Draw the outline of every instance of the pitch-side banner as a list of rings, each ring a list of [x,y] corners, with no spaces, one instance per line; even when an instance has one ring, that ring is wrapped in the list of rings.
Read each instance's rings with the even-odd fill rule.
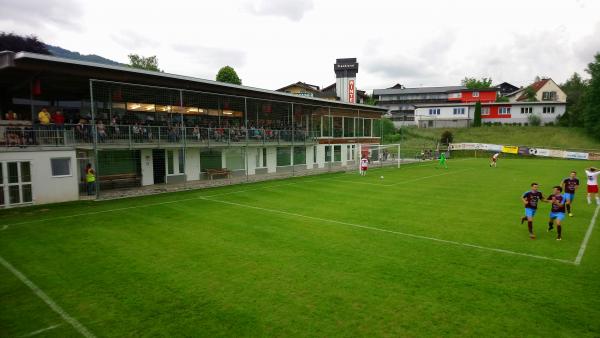
[[[501,150],[503,153],[518,154],[518,147],[516,146],[502,146],[502,150]]]
[[[517,154],[526,156],[528,155],[544,157],[550,157],[583,160],[600,160],[600,153],[595,153],[575,152],[560,150],[537,148],[511,146],[477,143],[454,143],[449,145],[451,150],[479,150],[495,152],[500,152],[512,154]]]

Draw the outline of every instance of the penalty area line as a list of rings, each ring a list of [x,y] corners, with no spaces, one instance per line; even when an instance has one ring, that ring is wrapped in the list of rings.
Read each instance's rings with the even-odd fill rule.
[[[525,253],[509,250],[483,246],[475,244],[461,242],[414,234],[404,232],[389,230],[371,226],[317,217],[279,210],[265,208],[249,205],[233,202],[204,198],[204,200],[225,204],[263,211],[302,218],[337,224],[363,229],[391,234],[401,236],[425,240],[457,246],[473,248],[481,250],[531,258],[542,260],[553,261],[571,265],[575,264],[573,261]]]
[[[596,208],[585,235],[580,246],[580,248],[577,256],[575,259],[574,264],[576,265],[580,265],[585,252],[587,247],[587,245],[593,231],[598,214],[600,209],[600,205],[599,204]]]
[[[95,336],[83,325],[76,319],[70,315],[64,310],[42,290],[21,272],[18,270],[1,256],[0,257],[0,263],[24,284],[32,290],[34,294],[40,298],[45,303],[65,321],[70,324],[73,328],[83,336],[89,338],[94,338]]]

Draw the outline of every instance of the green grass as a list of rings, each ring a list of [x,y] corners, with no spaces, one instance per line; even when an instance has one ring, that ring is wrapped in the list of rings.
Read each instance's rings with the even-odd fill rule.
[[[0,211],[0,241],[0,255],[28,277],[64,309],[97,336],[275,336],[342,337],[367,336],[410,337],[433,336],[596,337],[600,335],[600,249],[598,229],[593,233],[581,266],[550,259],[574,261],[595,209],[585,203],[584,192],[579,192],[574,205],[575,217],[565,221],[563,242],[556,242],[554,233],[545,233],[548,205],[543,204],[536,219],[537,241],[528,240],[526,227],[517,222],[523,211],[519,196],[536,180],[545,193],[572,169],[580,170],[590,162],[524,159],[503,159],[496,170],[488,167],[485,159],[450,160],[447,171],[430,165],[372,170],[367,177],[343,173],[102,202],[80,202]],[[78,336],[76,332],[4,267],[0,266],[0,336],[16,337],[57,324],[62,325],[43,334],[49,337]],[[542,259],[405,235],[409,234],[552,258]]]
[[[534,127],[512,126],[485,126],[477,128],[402,128],[406,138],[402,140],[403,145],[409,148],[426,148],[436,144],[444,130],[450,130],[453,134],[454,138],[454,142],[465,142],[486,143],[510,145],[519,145],[537,147],[544,147],[575,150],[600,150],[600,141],[591,137],[581,128],[554,127],[552,126]],[[395,135],[385,141],[388,143],[398,143],[400,140],[399,135]]]

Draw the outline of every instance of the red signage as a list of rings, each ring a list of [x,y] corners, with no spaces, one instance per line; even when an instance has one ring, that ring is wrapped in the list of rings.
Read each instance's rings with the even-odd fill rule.
[[[348,85],[348,102],[353,103],[355,102],[355,85],[354,80],[349,80]]]

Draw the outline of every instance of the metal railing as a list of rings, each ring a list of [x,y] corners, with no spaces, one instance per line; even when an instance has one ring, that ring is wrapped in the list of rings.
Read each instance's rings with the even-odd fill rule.
[[[98,146],[109,145],[117,145],[133,147],[140,145],[171,145],[181,144],[213,146],[224,145],[235,145],[296,144],[314,144],[320,136],[320,132],[297,129],[285,129],[230,127],[214,127],[208,128],[196,127],[132,125],[109,125],[70,124],[66,125],[51,125],[28,127],[22,127],[12,126],[0,131],[0,146],[11,147],[54,146],[89,146],[94,144],[95,138]]]

